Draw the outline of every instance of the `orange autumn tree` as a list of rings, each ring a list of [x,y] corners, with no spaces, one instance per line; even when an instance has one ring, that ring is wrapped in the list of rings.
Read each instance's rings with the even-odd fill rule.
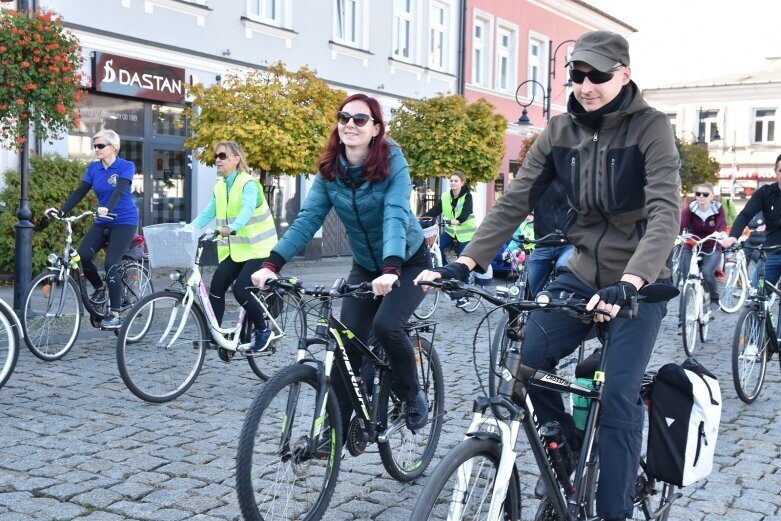
[[[59,18],[50,11],[20,12],[8,9],[0,9],[0,146],[19,150],[23,148],[28,138],[28,127],[33,127],[36,138],[52,140],[67,133],[77,122],[77,104],[82,95],[80,67],[82,61],[79,42],[75,36],[64,28]]]

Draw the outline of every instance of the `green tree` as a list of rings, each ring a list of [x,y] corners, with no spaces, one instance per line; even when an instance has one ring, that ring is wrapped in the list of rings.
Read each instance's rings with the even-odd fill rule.
[[[86,162],[69,160],[55,154],[40,156],[30,156],[30,207],[33,215],[39,218],[31,220],[34,226],[32,235],[33,247],[32,274],[37,274],[48,265],[46,258],[51,251],[61,253],[65,238],[65,226],[61,223],[51,222],[44,217],[44,210],[49,207],[58,207],[65,201],[72,190],[79,185],[87,166]],[[14,226],[17,221],[15,212],[9,210],[17,207],[20,188],[20,178],[17,171],[8,171],[4,173],[6,185],[0,194],[0,202],[6,209],[0,216],[0,272],[9,273],[14,272]],[[95,208],[98,202],[91,191],[71,213],[73,215]],[[92,222],[87,220],[74,224],[74,247],[78,244],[83,234]]]
[[[681,178],[681,189],[683,194],[689,193],[697,184],[705,182],[716,184],[718,181],[718,173],[720,169],[720,164],[716,160],[709,156],[708,149],[700,144],[681,141],[676,137],[676,146],[679,152],[681,160],[680,176]]]
[[[197,150],[197,159],[209,165],[214,165],[211,146],[218,141],[233,140],[243,146],[250,167],[277,175],[283,173],[291,175],[316,172],[318,158],[334,125],[338,104],[347,96],[344,91],[333,89],[305,66],[295,72],[288,71],[280,61],[264,71],[254,71],[244,74],[233,73],[226,76],[221,83],[207,87],[199,83],[188,90],[193,97],[193,106],[185,110],[184,116],[190,120],[191,136],[184,145]]]
[[[470,104],[460,95],[440,95],[433,98],[418,100],[408,98],[403,100],[399,108],[393,111],[394,116],[389,126],[389,134],[401,145],[409,164],[411,175],[417,179],[432,177],[447,177],[455,170],[463,171],[470,185],[479,182],[489,182],[495,180],[500,168],[505,151],[504,138],[507,123],[504,117],[494,112],[494,107],[483,98]]]

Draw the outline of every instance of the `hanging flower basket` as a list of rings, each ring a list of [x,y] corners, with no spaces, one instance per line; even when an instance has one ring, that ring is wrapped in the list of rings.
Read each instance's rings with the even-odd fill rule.
[[[31,126],[36,137],[51,141],[66,133],[77,124],[77,103],[84,94],[81,85],[80,67],[82,62],[80,44],[76,37],[64,28],[60,20],[49,11],[22,12],[0,9],[0,147],[21,150],[27,142],[27,129]]]

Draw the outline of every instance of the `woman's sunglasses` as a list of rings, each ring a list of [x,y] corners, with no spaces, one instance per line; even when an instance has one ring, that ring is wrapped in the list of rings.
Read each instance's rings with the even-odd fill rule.
[[[369,120],[374,121],[374,118],[367,114],[359,113],[355,114],[351,114],[345,111],[341,111],[337,113],[338,123],[342,125],[347,125],[351,118],[357,127],[364,127]]]
[[[711,195],[709,192],[701,192],[697,191],[696,193],[695,191],[695,196],[700,197],[707,197]]]
[[[614,74],[620,67],[604,72],[594,69],[587,72],[575,69],[569,69],[569,75],[572,82],[576,84],[582,84],[587,77],[592,84],[602,84],[608,82],[613,78]]]
[[[224,152],[221,152],[219,153],[214,154],[214,160],[226,160],[229,156],[230,155]]]
[[[96,143],[92,146],[96,149],[102,150],[109,144],[100,143]]]

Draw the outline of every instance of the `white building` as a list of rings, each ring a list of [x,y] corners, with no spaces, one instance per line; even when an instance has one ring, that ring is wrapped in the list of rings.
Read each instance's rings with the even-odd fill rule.
[[[720,163],[719,188],[722,194],[729,194],[734,184],[735,198],[739,200],[751,195],[756,188],[775,180],[773,169],[776,158],[781,154],[781,129],[778,122],[781,115],[781,57],[767,58],[767,67],[763,70],[746,73],[736,73],[674,85],[645,89],[643,94],[647,102],[656,108],[668,114],[677,136],[684,141],[704,141],[708,148],[710,155]]]

